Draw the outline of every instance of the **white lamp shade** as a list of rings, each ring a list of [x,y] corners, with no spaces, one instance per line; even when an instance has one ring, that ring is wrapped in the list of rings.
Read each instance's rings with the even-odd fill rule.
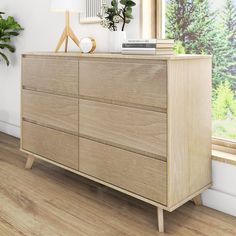
[[[80,12],[84,12],[85,10],[85,0],[51,0],[51,10],[54,11],[64,12],[67,11],[71,12],[75,12],[79,13]]]

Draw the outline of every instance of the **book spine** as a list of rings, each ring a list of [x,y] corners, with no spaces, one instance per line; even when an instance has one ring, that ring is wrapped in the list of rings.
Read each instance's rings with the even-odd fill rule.
[[[138,44],[140,43],[145,44],[156,44],[157,43],[156,39],[152,39],[148,40],[150,39],[146,40],[137,40],[127,39],[129,40],[125,40],[124,43],[133,43],[131,44],[135,43],[139,43]]]
[[[129,43],[123,43],[122,46],[124,48],[151,48],[155,49],[156,48],[156,44],[150,44],[136,43],[131,43],[133,44]]]
[[[134,50],[132,51],[128,50],[124,50],[123,49],[122,54],[126,54],[130,55],[128,54],[133,55],[131,54],[137,55],[135,54],[139,55],[137,54],[142,55],[156,55],[156,51],[148,51]]]
[[[174,40],[157,40],[156,43],[159,44],[174,44]]]
[[[155,53],[156,49],[157,48],[124,48],[123,46],[122,50],[129,51],[154,51]]]

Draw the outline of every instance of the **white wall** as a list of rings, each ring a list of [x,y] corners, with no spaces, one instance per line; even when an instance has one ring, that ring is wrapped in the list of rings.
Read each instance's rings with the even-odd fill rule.
[[[50,12],[50,0],[0,0],[0,10],[15,17],[25,30],[21,33],[23,34],[15,40],[17,51],[15,55],[11,56],[11,67],[6,67],[1,62],[0,67],[0,131],[19,137],[20,131],[19,125],[20,123],[20,78],[21,70],[20,59],[20,55],[25,52],[38,51],[52,51],[55,47],[64,26],[64,17],[63,13]],[[88,25],[79,25],[79,20],[78,15],[72,15],[71,20],[72,27],[79,38],[87,36],[91,36],[95,38],[97,42],[97,51],[108,51],[108,30],[104,29],[98,24]],[[135,19],[133,21],[127,28],[127,37],[132,38],[139,37],[140,22],[139,21],[139,0],[137,0],[137,5],[135,8],[134,15]],[[71,43],[70,49],[75,50],[79,50]]]
[[[223,163],[217,161],[213,161],[212,164],[213,176],[212,174],[213,181],[213,185],[211,189],[206,191],[203,195],[203,203],[204,205],[215,209],[226,213],[232,215],[236,217],[236,166]]]

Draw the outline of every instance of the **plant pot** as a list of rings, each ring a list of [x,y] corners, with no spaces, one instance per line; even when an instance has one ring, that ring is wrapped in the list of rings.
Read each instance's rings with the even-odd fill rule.
[[[126,38],[126,32],[124,31],[110,31],[109,34],[109,52],[114,53],[120,53],[122,50],[122,45],[124,41]]]

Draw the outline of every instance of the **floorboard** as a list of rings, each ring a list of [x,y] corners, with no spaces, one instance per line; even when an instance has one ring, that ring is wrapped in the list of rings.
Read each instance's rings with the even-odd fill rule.
[[[34,165],[32,170],[25,170],[24,167],[26,159],[26,155],[19,151],[19,140],[0,132],[0,236],[94,236],[151,236],[164,235],[157,232],[156,223],[156,211],[155,207],[93,182],[50,164],[37,160]],[[172,213],[164,212],[166,235],[181,236],[236,236],[236,218],[202,206],[196,207],[191,201]]]

